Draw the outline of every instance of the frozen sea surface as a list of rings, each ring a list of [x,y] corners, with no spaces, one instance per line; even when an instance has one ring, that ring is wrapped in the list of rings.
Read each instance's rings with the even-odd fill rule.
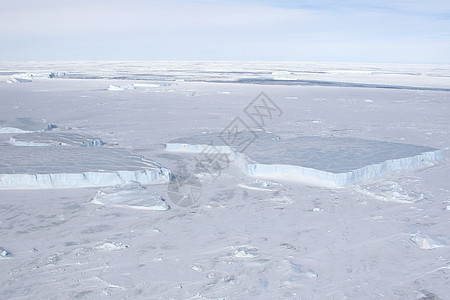
[[[0,299],[381,299],[449,299],[450,257],[450,163],[450,95],[448,91],[449,65],[337,64],[290,62],[102,62],[0,62],[0,120],[22,119],[0,135],[0,169],[11,174],[28,170],[58,174],[72,169],[93,171],[97,176],[130,166],[130,170],[160,172],[160,166],[141,157],[155,160],[177,176],[186,173],[195,175],[201,188],[201,197],[191,207],[181,207],[172,201],[167,180],[162,184],[140,185],[132,182],[103,187],[93,186],[59,189],[0,188]],[[239,116],[247,125],[253,126],[243,109],[263,91],[284,111],[281,116],[268,120],[264,129],[274,136],[254,140],[255,153],[263,161],[291,161],[290,146],[283,150],[272,145],[301,137],[333,137],[348,141],[355,139],[424,146],[415,150],[441,149],[444,159],[434,166],[393,172],[352,185],[332,189],[303,182],[252,177],[233,163],[215,179],[205,173],[196,173],[203,146],[196,149],[198,153],[166,151],[165,143],[202,133],[207,145]],[[22,131],[43,131],[48,126],[41,121],[36,126],[26,127],[27,120],[42,120],[59,124],[49,132],[50,147],[21,147],[11,145],[10,139]],[[99,137],[108,144],[99,147],[79,147],[89,137]],[[66,133],[82,135],[79,141],[70,145],[59,145]],[[121,87],[130,84],[137,88],[124,91],[108,91],[110,85]],[[111,172],[114,179],[103,177],[100,183],[122,181]],[[23,142],[38,142],[37,136],[23,136]],[[25,83],[7,84],[12,77],[24,79]],[[223,139],[218,138],[216,147],[227,147]],[[339,151],[339,144],[327,150]],[[20,175],[17,182],[28,183]],[[243,153],[252,155],[250,146]]]

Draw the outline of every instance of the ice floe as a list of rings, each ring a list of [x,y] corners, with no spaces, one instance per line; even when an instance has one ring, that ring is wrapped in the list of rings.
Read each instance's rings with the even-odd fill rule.
[[[251,190],[270,191],[274,191],[281,186],[283,186],[282,184],[271,181],[266,180],[262,180],[256,179],[258,180],[255,180],[250,183],[241,183],[237,186],[247,189]]]
[[[388,181],[386,182],[382,182],[371,185],[368,185],[355,187],[356,191],[357,191],[363,195],[370,197],[377,200],[388,202],[409,203],[413,203],[421,201],[425,199],[424,194],[406,190],[401,187],[397,182]]]
[[[11,256],[11,254],[7,251],[1,247],[0,248],[0,260],[7,259],[9,259]]]
[[[105,242],[96,247],[96,249],[100,250],[111,251],[116,251],[126,249],[130,246],[119,242]]]
[[[12,75],[10,79],[5,82],[12,84],[15,83],[27,83],[32,82],[33,79],[40,79],[59,78],[63,78],[67,75],[63,72],[51,72],[49,73],[21,73]]]
[[[251,246],[244,246],[246,245],[238,247],[237,248],[234,253],[234,256],[238,258],[254,258],[259,256],[259,252],[258,248]]]
[[[132,184],[120,185],[113,187],[102,189],[92,199],[91,203],[97,204],[105,206],[124,208],[129,208],[141,210],[145,210],[164,211],[169,209],[169,206],[162,197],[155,193],[150,192],[140,185],[136,183],[130,183]]]
[[[442,247],[446,245],[446,242],[441,239],[440,238],[421,233],[417,233],[415,234],[411,234],[410,240],[420,248],[422,249],[429,250]]]
[[[129,84],[127,85],[122,86],[110,85],[108,89],[110,91],[119,91],[130,90],[134,90],[135,88],[136,87],[132,84]]]

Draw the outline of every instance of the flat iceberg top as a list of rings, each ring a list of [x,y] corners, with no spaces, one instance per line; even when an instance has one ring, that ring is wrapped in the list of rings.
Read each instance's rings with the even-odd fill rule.
[[[98,172],[103,173],[121,171],[136,171],[160,168],[162,167],[155,162],[145,159],[140,156],[123,150],[99,147],[28,147],[0,146],[0,174],[67,174],[93,172]]]
[[[177,144],[200,145],[209,145],[211,144],[215,146],[229,146],[232,142],[232,136],[229,137],[227,132],[207,132],[189,137],[184,137],[175,139],[168,142],[170,144]],[[272,133],[264,131],[252,131],[242,131],[239,135],[239,139],[244,140],[253,140],[253,143],[257,144],[266,143],[272,141],[279,140],[280,137]],[[229,143],[225,141],[230,141]]]
[[[271,165],[285,165],[300,166],[335,173],[346,173],[370,165],[384,162],[390,160],[416,156],[426,152],[431,152],[439,150],[438,149],[422,146],[389,142],[378,141],[347,137],[328,137],[304,136],[283,140],[276,140],[269,143],[265,143],[263,148],[254,143],[246,149],[245,155],[257,163]]]

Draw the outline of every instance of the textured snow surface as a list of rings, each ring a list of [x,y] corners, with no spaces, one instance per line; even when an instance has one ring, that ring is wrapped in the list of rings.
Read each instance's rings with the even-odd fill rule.
[[[28,147],[0,146],[0,188],[57,188],[99,186],[111,186],[135,181],[142,184],[164,183],[170,180],[170,170],[162,167],[153,161],[147,160],[138,155],[122,150],[97,147]]]
[[[255,140],[243,153],[236,153],[235,158],[249,175],[288,180],[322,183],[343,186],[380,176],[395,170],[403,170],[432,165],[443,159],[443,153],[438,149],[423,146],[343,137],[316,137],[306,136],[287,139],[281,139],[273,134],[260,132],[254,135]],[[199,153],[204,152],[208,144],[216,146],[212,150],[225,153],[232,153],[236,150],[226,145],[217,132],[172,140],[167,143],[166,148],[170,151],[181,151]],[[252,132],[245,132],[238,137],[247,140],[252,137]]]

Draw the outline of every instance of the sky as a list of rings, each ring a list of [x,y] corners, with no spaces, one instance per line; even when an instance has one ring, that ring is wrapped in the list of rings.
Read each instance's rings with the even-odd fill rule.
[[[240,0],[167,0],[163,1],[125,0],[0,0],[0,61],[99,60],[146,60],[207,61],[230,60],[273,61],[367,62],[450,64],[450,0],[399,0],[360,1],[352,0],[306,0],[302,1]]]

